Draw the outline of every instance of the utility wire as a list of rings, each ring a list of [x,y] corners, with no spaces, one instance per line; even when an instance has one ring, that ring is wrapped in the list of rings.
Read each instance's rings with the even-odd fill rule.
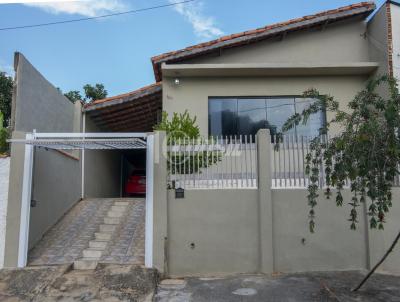
[[[39,27],[49,26],[62,24],[78,22],[91,20],[110,17],[136,13],[141,12],[158,9],[168,7],[184,4],[192,2],[197,0],[184,0],[186,1],[177,2],[161,5],[150,7],[139,9],[132,10],[121,12],[102,15],[98,16],[81,18],[62,21],[53,22],[27,25],[0,28],[0,31],[3,31],[21,29]]]

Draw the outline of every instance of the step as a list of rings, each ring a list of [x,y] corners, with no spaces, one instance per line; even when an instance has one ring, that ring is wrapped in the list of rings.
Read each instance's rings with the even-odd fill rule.
[[[109,241],[92,240],[90,241],[89,242],[89,248],[93,248],[101,250],[104,250],[106,248]]]
[[[113,218],[119,218],[123,216],[124,216],[124,212],[114,211],[109,211],[107,214],[108,217]]]
[[[121,219],[118,217],[112,217],[114,218],[109,217],[105,217],[104,220],[104,224],[113,225],[118,225],[120,223]]]
[[[83,250],[83,257],[86,258],[95,258],[99,259],[102,255],[103,251],[98,249],[90,248]]]
[[[126,211],[128,207],[126,206],[115,206],[115,205],[111,207],[110,211],[121,212],[126,212]]]
[[[118,201],[114,202],[114,205],[117,206],[125,206],[129,205],[129,202],[125,201]]]
[[[99,228],[101,233],[112,233],[116,230],[117,226],[116,225],[102,224],[101,224]]]
[[[113,234],[109,233],[96,232],[95,235],[96,240],[101,240],[99,241],[105,240],[103,241],[110,240],[112,235]]]
[[[78,270],[95,270],[98,264],[98,260],[97,259],[89,258],[80,258],[82,259],[75,260],[73,265],[73,269]]]

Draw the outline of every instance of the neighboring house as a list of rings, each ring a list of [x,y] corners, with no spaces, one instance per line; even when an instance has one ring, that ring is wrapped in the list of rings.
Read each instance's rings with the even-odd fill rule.
[[[152,132],[164,109],[169,114],[186,111],[196,116],[202,136],[219,136],[221,145],[238,145],[242,155],[235,157],[235,168],[230,167],[230,177],[223,169],[232,162],[228,155],[206,171],[198,168],[195,173],[174,170],[176,175],[167,175],[167,165],[162,156],[162,135],[145,134],[143,138],[147,140],[148,187],[146,227],[146,264],[171,275],[248,272],[357,269],[368,268],[379,256],[397,229],[390,220],[385,235],[369,233],[365,216],[361,221],[359,231],[351,233],[338,219],[346,214],[340,210],[335,214],[333,207],[321,211],[321,220],[328,223],[315,235],[307,234],[306,184],[302,162],[291,155],[292,150],[299,149],[299,141],[292,141],[282,155],[289,167],[279,170],[281,161],[271,151],[270,141],[265,132],[257,133],[260,129],[269,129],[271,134],[279,131],[287,117],[305,108],[312,100],[301,98],[302,92],[311,87],[335,97],[343,108],[364,87],[367,80],[381,74],[391,74],[400,77],[400,4],[389,0],[378,10],[372,2],[364,2],[228,36],[157,56],[152,58],[156,83],[132,92],[83,105],[67,103],[30,65],[21,55],[16,55],[17,89],[14,105],[14,138],[22,138],[34,129],[40,132],[103,132],[108,134],[126,132]],[[35,160],[33,200],[40,193],[42,203],[31,211],[30,247],[69,208],[81,197],[118,197],[121,183],[116,166],[120,167],[120,156],[113,152],[88,150],[74,155],[57,152],[51,153],[40,150]],[[23,184],[19,183],[25,168],[16,162],[23,158],[24,146],[13,144],[11,167],[5,260],[5,266],[16,266],[21,256],[17,257],[18,246],[21,242],[21,198]],[[49,188],[43,180],[51,181],[51,173],[44,168],[39,175],[35,171],[47,162],[50,153],[54,163],[69,171],[63,175],[65,182],[71,181],[70,195],[59,201],[52,219],[36,209],[54,207],[51,200],[64,191],[66,187],[55,184]],[[298,137],[315,136],[326,121],[325,113],[313,115],[307,126],[299,126],[291,133]],[[400,272],[400,254],[396,253],[383,269]],[[170,187],[184,186],[184,200],[175,197],[175,192],[167,189],[167,180]],[[63,121],[55,121],[61,105],[68,114]],[[51,103],[46,112],[35,109]],[[65,156],[74,157],[74,163],[67,162]],[[82,147],[86,143],[78,140],[74,145]],[[30,79],[23,74],[24,67],[30,73]],[[23,95],[29,85],[34,89]],[[400,215],[398,206],[393,215]],[[210,172],[211,178],[202,178]],[[31,224],[40,220],[42,225]]]

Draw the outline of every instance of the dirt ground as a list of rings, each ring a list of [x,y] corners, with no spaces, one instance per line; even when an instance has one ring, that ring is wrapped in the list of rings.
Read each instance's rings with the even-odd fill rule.
[[[98,301],[108,301],[112,302],[123,301],[151,301],[157,282],[158,277],[155,270],[144,269],[143,267],[131,265],[99,265],[95,271],[74,270],[68,265],[62,266],[40,267],[32,267],[24,269],[14,270],[4,270],[0,271],[0,301],[8,302],[31,301],[37,302],[58,301],[62,302],[71,301],[89,301],[93,302]]]
[[[62,302],[77,301],[90,302],[103,301],[116,302],[123,301],[190,302],[235,302],[252,301],[275,302],[400,302],[400,276],[394,276],[379,274],[374,275],[362,289],[356,293],[350,291],[362,278],[364,272],[351,271],[347,272],[328,272],[269,275],[242,275],[214,278],[199,278],[167,279],[160,282],[156,271],[133,265],[113,265],[101,264],[94,271],[72,270],[69,265],[59,266],[37,267],[15,270],[0,270],[0,301],[11,302],[29,301],[38,302],[58,301]]]

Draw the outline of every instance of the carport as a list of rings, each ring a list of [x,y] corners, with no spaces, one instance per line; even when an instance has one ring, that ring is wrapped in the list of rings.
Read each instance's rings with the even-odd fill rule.
[[[34,153],[36,148],[42,148],[46,150],[54,150],[68,154],[74,150],[81,150],[82,167],[85,164],[85,150],[146,150],[146,201],[145,234],[145,263],[147,267],[152,267],[152,223],[153,185],[154,181],[153,172],[153,153],[154,135],[150,133],[40,133],[35,131],[32,133],[27,133],[25,139],[13,139],[9,142],[25,145],[24,167],[22,187],[22,193],[21,214],[19,238],[18,261],[18,267],[25,267],[27,264],[27,259],[29,243],[30,211],[32,203],[32,179],[34,167]],[[82,183],[81,190],[82,198],[84,198],[85,182],[85,169],[81,168],[81,174]]]
[[[153,152],[155,136],[152,132],[161,115],[162,107],[162,84],[157,83],[123,94],[85,104],[81,102],[71,102],[53,85],[20,53],[16,53],[14,60],[16,76],[16,85],[12,107],[12,131],[9,187],[4,250],[4,267],[24,267],[27,263],[27,251],[34,247],[74,206],[83,199],[117,199],[121,197],[124,183],[122,169],[124,165],[132,167],[132,162],[123,161],[124,156],[133,157],[140,153],[136,159],[146,171],[146,200],[142,200],[141,208],[145,208],[145,235],[145,265],[152,266],[152,239],[149,235],[152,231],[152,208],[154,173],[152,167],[157,152]],[[128,175],[133,171],[129,170],[124,175]]]

